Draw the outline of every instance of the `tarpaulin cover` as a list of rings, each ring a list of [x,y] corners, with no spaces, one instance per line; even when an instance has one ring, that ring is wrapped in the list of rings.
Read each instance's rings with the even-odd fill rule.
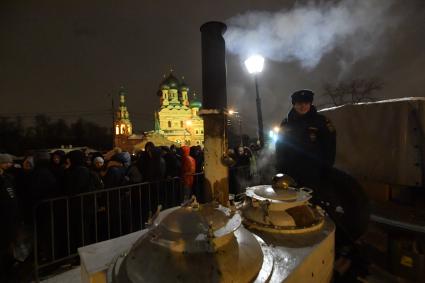
[[[413,186],[422,186],[423,182],[422,177],[423,173],[422,164],[424,157],[425,107],[425,98],[404,98],[376,102],[347,105],[325,109],[319,111],[331,120],[337,132],[337,150],[335,167],[340,169],[360,179],[370,180],[393,184]]]

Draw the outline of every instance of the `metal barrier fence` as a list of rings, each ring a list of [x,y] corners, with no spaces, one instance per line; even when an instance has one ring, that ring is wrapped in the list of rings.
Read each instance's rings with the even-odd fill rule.
[[[154,182],[147,182],[89,192],[76,195],[53,198],[44,200],[36,204],[33,209],[34,265],[35,277],[38,282],[40,270],[56,269],[59,265],[77,260],[77,248],[83,246],[121,236],[144,228],[151,214],[155,212],[160,203],[164,209],[180,205],[183,199],[183,190],[181,178],[176,177]],[[229,171],[229,184],[231,193],[238,194],[247,186],[261,182],[256,176],[251,176],[248,167],[236,167]],[[204,199],[203,192],[204,173],[196,173],[194,177],[192,191],[202,203]]]
[[[73,196],[58,197],[41,201],[33,209],[34,264],[35,276],[37,280],[42,269],[59,265],[77,257],[77,251],[78,247],[121,236],[145,228],[145,224],[148,220],[151,213],[155,212],[159,203],[165,208],[179,205],[184,197],[180,178],[171,178],[155,182],[148,182],[83,193]],[[195,175],[194,194],[199,193],[200,174]]]

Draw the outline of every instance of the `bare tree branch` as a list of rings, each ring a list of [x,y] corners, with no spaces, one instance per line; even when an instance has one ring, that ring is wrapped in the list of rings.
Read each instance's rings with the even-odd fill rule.
[[[356,103],[368,101],[375,101],[376,99],[374,96],[376,92],[383,88],[383,82],[378,78],[361,78],[357,79],[354,79],[350,81],[343,81],[338,83],[334,85],[330,83],[323,83],[323,91],[322,95],[329,98],[334,106],[342,105],[348,103]]]

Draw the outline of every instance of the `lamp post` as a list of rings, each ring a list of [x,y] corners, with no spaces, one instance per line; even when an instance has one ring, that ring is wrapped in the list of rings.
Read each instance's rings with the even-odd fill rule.
[[[236,111],[232,109],[231,109],[228,111],[229,115],[234,116],[236,118],[237,118],[239,130],[240,146],[243,146],[242,129],[242,121],[241,116],[238,111]]]
[[[258,137],[261,149],[264,145],[264,138],[263,123],[261,105],[261,101],[259,93],[258,86],[257,74],[261,73],[263,69],[264,65],[264,59],[262,56],[258,55],[254,55],[250,57],[244,62],[247,69],[249,73],[254,75],[254,76],[256,95],[257,118],[258,124]]]

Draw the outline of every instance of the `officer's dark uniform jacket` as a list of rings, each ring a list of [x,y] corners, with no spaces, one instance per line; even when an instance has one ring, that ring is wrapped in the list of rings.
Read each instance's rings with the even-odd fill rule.
[[[280,135],[276,145],[276,171],[287,174],[291,176],[297,181],[299,185],[315,188],[319,185],[321,176],[325,169],[333,166],[335,157],[336,139],[335,131],[331,123],[325,116],[318,114],[314,106],[311,106],[310,112],[300,116],[293,108],[289,113],[287,118],[282,121]]]

